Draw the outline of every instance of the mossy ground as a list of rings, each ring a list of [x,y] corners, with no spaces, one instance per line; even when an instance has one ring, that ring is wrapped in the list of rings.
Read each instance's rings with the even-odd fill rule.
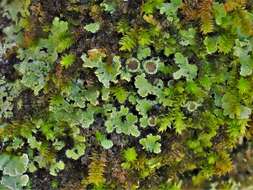
[[[17,18],[5,16],[0,17],[0,44],[6,44],[11,46],[0,56],[0,76],[6,84],[0,92],[11,91],[11,95],[0,95],[5,103],[8,96],[13,97],[10,117],[0,116],[1,131],[1,152],[15,155],[28,154],[31,164],[28,172],[30,179],[27,189],[38,190],[119,189],[144,189],[156,190],[198,189],[235,189],[241,184],[240,188],[252,188],[253,161],[252,144],[252,120],[251,111],[253,104],[251,92],[252,82],[251,51],[253,30],[252,1],[236,0],[219,1],[205,0],[186,1],[140,0],[133,1],[109,0],[102,1],[78,0],[25,0],[29,3],[25,10],[18,10]],[[159,69],[156,73],[146,73],[142,66],[137,72],[127,72],[126,61],[132,57],[137,57],[143,63],[146,59],[159,57]],[[37,79],[30,78],[29,67],[27,73],[22,73],[22,67],[25,63],[37,64],[41,70]],[[5,2],[0,12],[11,15],[11,11],[15,10],[15,5],[7,6],[14,1]],[[22,86],[20,93],[14,93],[9,86],[21,82]],[[9,26],[21,27],[9,37],[5,30]],[[196,109],[187,109],[187,102],[198,102]],[[33,57],[28,53],[38,47],[41,48],[37,56]],[[88,29],[83,26],[97,22],[100,26],[92,25]],[[72,56],[71,61],[62,59],[68,55]],[[123,155],[126,150],[131,150],[128,157]],[[45,58],[50,64],[50,68],[44,65]],[[26,76],[30,79],[26,84],[23,80]],[[150,65],[151,72],[156,69],[154,65]],[[13,37],[15,45],[10,45]],[[113,143],[112,147],[108,148],[108,143]],[[62,169],[59,161],[65,165]],[[36,171],[31,172],[34,166]]]

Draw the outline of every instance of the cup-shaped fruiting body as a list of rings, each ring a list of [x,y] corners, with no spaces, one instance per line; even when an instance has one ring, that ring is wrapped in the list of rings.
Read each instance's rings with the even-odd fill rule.
[[[185,105],[187,109],[189,112],[193,112],[193,111],[197,110],[197,108],[201,105],[194,101],[188,101],[186,105]]]
[[[159,64],[159,61],[160,63],[159,59],[151,59],[143,62],[143,67],[145,72],[152,75],[157,73]]]
[[[152,127],[156,126],[157,122],[157,118],[153,116],[152,116],[148,118],[148,125]]]
[[[126,67],[128,71],[133,73],[138,72],[138,71],[140,67],[140,63],[138,59],[134,58],[131,58],[127,59],[126,63]]]
[[[159,88],[162,89],[164,88],[164,84],[162,80],[160,79],[155,79],[154,81],[154,85]]]

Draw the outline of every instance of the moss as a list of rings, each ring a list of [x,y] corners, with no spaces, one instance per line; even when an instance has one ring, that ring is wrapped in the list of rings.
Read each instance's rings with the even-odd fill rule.
[[[17,159],[21,155],[28,155],[28,171],[17,172],[25,176],[12,176],[16,171],[11,165],[5,164],[5,156],[0,160],[3,164],[0,179],[0,189],[5,185],[11,185],[13,189],[18,189],[20,180],[30,178],[31,189],[51,189],[49,180],[54,181],[58,189],[134,189],[160,190],[167,189],[226,189],[240,188],[239,181],[251,173],[250,149],[242,156],[242,146],[252,143],[252,112],[253,106],[252,89],[253,85],[252,48],[253,24],[252,15],[253,7],[249,1],[241,0],[228,0],[224,1],[212,0],[173,0],[169,1],[159,0],[132,1],[112,0],[95,1],[87,0],[2,0],[0,4],[0,27],[0,125],[1,153],[19,163]]]

